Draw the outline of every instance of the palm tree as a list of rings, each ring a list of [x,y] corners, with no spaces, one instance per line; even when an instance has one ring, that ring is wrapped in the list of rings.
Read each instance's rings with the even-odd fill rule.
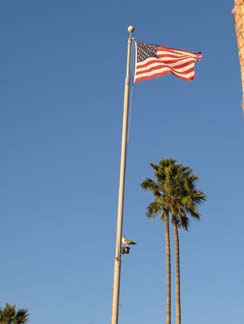
[[[7,303],[3,309],[1,307],[0,310],[0,324],[23,324],[28,322],[29,318],[29,314],[27,309],[20,309],[16,311],[16,307],[15,305],[11,305]]]
[[[178,228],[188,229],[189,220],[187,216],[189,214],[199,220],[200,216],[197,206],[201,201],[205,200],[205,195],[200,191],[196,190],[195,182],[199,179],[192,174],[192,170],[188,167],[176,163],[175,159],[162,159],[158,164],[152,163],[150,164],[154,170],[154,174],[156,178],[156,182],[149,178],[145,179],[141,185],[143,189],[152,191],[154,197],[154,201],[148,205],[146,214],[150,218],[159,215],[165,224],[166,256],[166,324],[171,324],[171,270],[170,247],[169,218],[171,215],[171,219],[174,229],[175,250],[176,268],[176,324],[180,324],[181,322],[180,284],[180,260]]]
[[[174,160],[170,159],[165,159],[156,164],[152,163],[150,164],[154,170],[154,173],[157,181],[155,182],[149,178],[145,179],[141,185],[144,190],[151,190],[154,196],[154,201],[147,206],[147,210],[146,214],[148,218],[152,218],[159,215],[164,222],[165,226],[165,233],[166,255],[166,324],[171,324],[171,264],[170,243],[169,220],[169,213],[171,209],[169,197],[171,196],[168,193],[171,182],[170,180],[176,168]]]
[[[180,289],[180,259],[179,236],[178,229],[181,228],[188,230],[189,224],[189,220],[188,215],[196,219],[200,220],[200,213],[198,209],[198,205],[207,199],[204,193],[196,188],[196,182],[200,179],[193,174],[191,168],[178,165],[179,178],[180,180],[177,194],[178,198],[176,201],[175,209],[171,211],[172,218],[172,222],[174,231],[175,251],[176,290],[176,324],[181,324],[181,312]]]

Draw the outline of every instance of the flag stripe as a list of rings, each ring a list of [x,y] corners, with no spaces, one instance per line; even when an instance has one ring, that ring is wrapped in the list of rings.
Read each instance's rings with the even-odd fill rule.
[[[161,71],[167,70],[173,73],[178,74],[184,76],[184,75],[186,76],[190,73],[192,73],[194,76],[194,66],[187,67],[184,71],[181,71],[166,67],[167,66],[161,66],[163,67],[152,68],[147,70],[143,72],[138,73],[137,76],[139,79],[142,76],[148,75],[152,75],[151,76]]]
[[[185,80],[193,80],[195,75],[195,62],[200,60],[202,56],[200,52],[196,53],[189,52],[184,50],[172,49],[162,46],[147,44],[139,42],[136,42],[136,66],[135,73],[134,82],[145,80],[171,73],[175,76]]]
[[[181,75],[171,72],[173,71],[168,70],[166,71],[164,71],[156,73],[153,74],[153,77],[149,75],[144,76],[142,77],[138,77],[136,82],[146,80],[153,79],[151,78],[163,76],[167,74],[172,74],[181,79],[190,81],[194,79],[194,75],[186,76],[182,77]]]
[[[159,55],[160,53],[162,56],[165,52],[167,54],[171,53],[170,54],[178,57],[181,56],[185,56],[195,58],[201,57],[201,53],[200,52],[196,53],[189,52],[189,51],[170,49],[169,48],[167,49],[163,47],[160,46],[157,50]]]
[[[191,80],[193,79],[195,74],[194,67],[195,66],[193,66],[183,73],[182,72],[178,72],[178,70],[171,69],[165,66],[160,68],[149,70],[144,73],[143,72],[138,74],[137,76],[137,80],[141,80],[145,78],[149,79],[155,76],[159,76],[170,73],[183,79]]]
[[[160,63],[156,60],[152,60],[146,64],[142,65],[137,65],[141,68],[139,69],[138,70],[138,74],[140,71],[147,70],[148,67],[165,66],[169,66],[169,64],[168,63],[160,62]],[[179,69],[183,67],[187,66],[191,64],[194,64],[194,61],[185,60],[185,61],[170,63],[170,67],[175,68],[179,68]]]
[[[137,71],[136,75],[139,76],[142,74],[150,73],[150,75],[153,75],[154,71],[157,73],[157,71],[162,69],[166,69],[173,72],[173,71],[175,72],[182,73],[182,77],[185,74],[187,74],[189,70],[194,70],[194,62],[190,63],[192,64],[187,63],[178,67],[177,65],[175,69],[172,65],[170,67],[165,64],[158,64],[157,62],[153,64],[151,64]]]

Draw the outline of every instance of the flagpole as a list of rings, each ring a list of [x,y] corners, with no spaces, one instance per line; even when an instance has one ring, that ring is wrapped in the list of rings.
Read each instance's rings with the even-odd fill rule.
[[[132,39],[131,34],[134,30],[134,26],[128,26],[129,37],[128,40],[127,59],[126,72],[124,94],[123,119],[122,131],[121,150],[120,175],[119,186],[118,201],[117,224],[116,244],[114,266],[113,296],[112,297],[112,317],[111,324],[118,324],[119,302],[120,281],[121,261],[121,242],[123,222],[124,193],[126,162],[127,139],[128,121],[129,104],[130,82],[130,71],[131,55],[131,51]]]

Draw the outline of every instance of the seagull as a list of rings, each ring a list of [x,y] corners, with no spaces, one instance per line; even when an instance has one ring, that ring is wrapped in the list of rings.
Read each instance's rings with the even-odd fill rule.
[[[122,243],[126,245],[134,245],[137,244],[133,241],[128,239],[124,236],[122,236]]]

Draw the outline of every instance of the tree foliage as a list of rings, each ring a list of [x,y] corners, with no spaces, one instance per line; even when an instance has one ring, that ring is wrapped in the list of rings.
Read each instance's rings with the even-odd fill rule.
[[[29,314],[27,309],[20,309],[16,310],[16,306],[15,305],[11,305],[7,303],[6,304],[4,308],[1,308],[0,306],[0,324],[23,324],[28,322],[29,318]]]
[[[172,222],[175,222],[179,228],[181,227],[187,230],[189,223],[188,214],[194,218],[199,220],[200,216],[198,205],[207,198],[204,193],[196,188],[196,182],[198,181],[198,177],[192,173],[192,169],[176,162],[174,159],[169,158],[167,159],[162,159],[158,164],[152,163],[150,164],[154,171],[156,182],[149,178],[145,179],[141,185],[143,190],[150,190],[154,196],[154,201],[148,205],[146,214],[150,219],[158,215],[163,219],[165,214],[172,216]]]

